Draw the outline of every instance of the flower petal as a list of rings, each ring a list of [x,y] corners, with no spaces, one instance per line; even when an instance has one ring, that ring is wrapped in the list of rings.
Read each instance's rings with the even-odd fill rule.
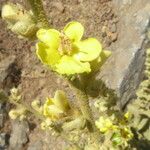
[[[61,111],[63,110],[61,110],[56,106],[54,105],[52,101],[54,100],[52,99],[47,98],[46,102],[44,103],[43,110],[43,115],[46,116],[51,117],[49,118],[53,119],[53,117],[57,117],[64,112]]]
[[[80,41],[83,35],[84,31],[84,27],[82,26],[83,25],[78,22],[73,21],[73,22],[68,23],[64,28],[64,30],[63,30],[66,36],[67,34],[68,38],[72,40],[72,42],[76,41]]]
[[[102,60],[104,56],[105,59],[106,58],[107,58],[111,55],[111,51],[105,50],[103,50],[101,54],[102,56]]]
[[[67,97],[65,93],[63,92],[65,91],[57,90],[55,93],[54,100],[53,98],[53,103],[64,112],[66,112],[68,110],[69,106]]]
[[[61,57],[58,52],[57,49],[51,48],[47,46],[43,43],[39,42],[36,46],[37,51],[36,52],[36,53],[38,57],[42,62],[42,63],[47,65],[51,65],[52,68],[54,64],[58,63]]]
[[[57,49],[59,45],[60,41],[60,37],[59,39],[60,34],[57,30],[53,29],[45,30],[47,29],[40,29],[39,31],[38,29],[37,35],[38,39],[48,46],[52,48]]]
[[[58,108],[58,107],[54,105],[50,105],[46,107],[45,107],[44,111],[44,115],[48,117],[52,117],[53,120],[55,117],[57,118],[64,112]]]
[[[77,47],[79,52],[75,54],[74,53],[74,58],[80,61],[92,61],[97,58],[98,58],[98,57],[100,54],[102,50],[102,48],[101,44],[97,39],[93,38],[88,38],[88,39],[74,43],[76,47]]]
[[[91,71],[90,66],[90,64],[88,62],[84,63],[81,62],[76,60],[69,56],[64,55],[61,59],[61,62],[60,60],[59,64],[56,65],[56,71],[61,74],[71,75],[72,74],[82,73],[86,72],[89,73]]]

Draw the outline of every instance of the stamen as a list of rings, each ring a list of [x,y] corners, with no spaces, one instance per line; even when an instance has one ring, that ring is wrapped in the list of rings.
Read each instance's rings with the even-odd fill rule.
[[[62,32],[61,31],[60,38],[61,40],[58,50],[62,56],[63,55],[66,54],[67,55],[71,55],[72,49],[72,44],[70,39]]]

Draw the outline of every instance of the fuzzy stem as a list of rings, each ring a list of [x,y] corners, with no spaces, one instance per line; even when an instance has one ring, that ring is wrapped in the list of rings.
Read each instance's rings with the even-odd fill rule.
[[[88,123],[88,129],[93,132],[94,130],[94,123],[93,125],[94,122],[90,107],[89,106],[89,101],[87,96],[85,92],[75,87],[73,88],[76,93],[77,98],[79,106],[84,117],[87,121]]]
[[[81,81],[79,78],[80,82],[80,88],[78,88],[72,84],[73,83],[69,81],[69,84],[74,91],[75,91],[79,106],[84,118],[87,120],[87,127],[88,129],[91,133],[91,141],[92,141],[98,145],[99,145],[100,137],[99,131],[98,130],[95,125],[94,117],[93,117],[91,109],[89,105],[89,100],[85,90],[85,88],[84,79],[83,81],[81,77]]]
[[[42,0],[27,0],[30,5],[36,19],[37,19],[37,23],[38,22],[40,27],[47,28],[49,27],[49,23],[46,16],[42,3]]]

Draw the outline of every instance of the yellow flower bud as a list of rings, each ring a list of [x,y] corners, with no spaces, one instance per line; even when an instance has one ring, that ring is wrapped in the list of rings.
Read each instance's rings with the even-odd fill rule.
[[[54,104],[64,111],[67,111],[69,107],[68,100],[65,93],[63,92],[64,91],[58,90],[55,92],[54,101],[53,100]]]
[[[68,100],[64,92],[62,91],[58,91],[60,90],[56,91],[54,98],[47,98],[43,106],[43,115],[52,119],[53,120],[59,119],[60,118],[66,115],[69,109],[70,109],[69,105]]]
[[[13,22],[17,21],[18,17],[17,19],[17,13],[19,13],[19,9],[16,7],[17,6],[11,3],[9,3],[5,5],[2,7],[2,17],[3,19],[8,21]]]
[[[131,118],[131,114],[128,112],[127,111],[124,115],[125,119],[129,120]]]
[[[23,114],[19,116],[19,120],[21,121],[25,119],[26,117],[27,116]]]
[[[20,96],[17,88],[12,88],[10,91],[11,94],[9,98],[14,101],[17,102],[19,102],[21,98],[21,94]]]
[[[8,28],[12,30],[11,31],[17,34],[25,37],[32,38],[34,35],[35,37],[36,32],[38,29],[38,28],[35,21],[34,17],[31,11],[27,11],[23,8],[24,7],[18,4],[16,5],[12,3],[9,3],[5,5],[2,8],[2,19],[4,19],[8,24]]]
[[[34,109],[41,114],[42,114],[43,110],[43,108],[40,104],[40,101],[38,100],[34,100],[31,104],[32,108]]]
[[[100,119],[95,122],[96,127],[100,130],[100,132],[104,133],[110,130],[114,130],[118,128],[117,127],[116,125],[113,125],[113,123],[109,118],[105,118],[101,116],[102,117],[98,118]]]
[[[14,109],[10,111],[9,114],[10,118],[14,120],[17,119],[18,115],[17,111]]]
[[[26,116],[25,117],[26,112],[26,108],[22,107],[20,107],[16,109],[12,109],[9,113],[10,118],[14,120],[18,118],[21,120],[25,118]]]

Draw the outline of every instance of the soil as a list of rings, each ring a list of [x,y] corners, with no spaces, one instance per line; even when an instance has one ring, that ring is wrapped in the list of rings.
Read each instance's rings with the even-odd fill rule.
[[[7,30],[6,24],[0,19],[0,61],[5,58],[11,55],[16,56],[16,63],[17,67],[21,70],[21,76],[17,82],[16,82],[15,86],[19,86],[23,97],[26,102],[30,102],[35,99],[43,100],[46,96],[53,95],[56,89],[64,89],[73,100],[73,96],[68,90],[68,85],[59,78],[40,63],[35,54],[34,42],[30,42],[26,39],[18,39],[18,37],[11,32],[12,31]],[[108,49],[111,44],[117,40],[117,26],[118,18],[114,12],[111,0],[54,0],[56,1],[50,0],[45,0],[44,5],[47,15],[49,18],[50,26],[60,30],[70,21],[75,20],[80,22],[84,25],[85,29],[85,33],[84,38],[89,37],[95,37],[99,39],[102,43],[104,47]],[[30,134],[30,139],[36,139],[35,136],[40,137],[37,129]],[[58,145],[58,141],[55,143],[53,139],[53,144],[56,145],[54,149],[59,150],[61,145]],[[7,0],[0,0],[0,9],[3,3],[4,4]],[[18,2],[22,3],[24,0],[8,0],[14,2]]]

